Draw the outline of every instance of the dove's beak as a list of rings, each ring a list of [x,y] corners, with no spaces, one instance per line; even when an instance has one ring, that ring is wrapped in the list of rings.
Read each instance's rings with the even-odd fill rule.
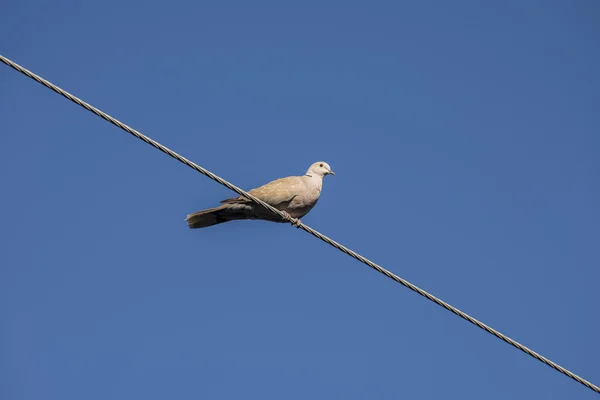
[[[331,170],[329,170],[329,174],[334,175],[336,174]]]

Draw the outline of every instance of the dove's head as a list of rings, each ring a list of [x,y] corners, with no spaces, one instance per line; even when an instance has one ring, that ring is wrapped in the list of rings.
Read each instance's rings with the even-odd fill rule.
[[[327,175],[335,175],[335,174],[327,163],[322,161],[318,161],[320,162],[313,163],[310,167],[307,172],[307,175],[316,176],[321,177],[321,178]]]

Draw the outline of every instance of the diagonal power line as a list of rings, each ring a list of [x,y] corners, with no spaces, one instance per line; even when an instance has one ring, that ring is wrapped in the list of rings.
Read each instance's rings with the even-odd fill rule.
[[[288,221],[298,228],[303,230],[395,281],[469,322],[552,368],[600,394],[600,388],[514,340],[447,303],[362,256],[293,218],[291,218],[275,208],[248,193],[164,146],[125,124],[67,92],[55,85],[1,55],[0,61],[82,107],[134,136],[166,154],[244,197],[267,209]]]

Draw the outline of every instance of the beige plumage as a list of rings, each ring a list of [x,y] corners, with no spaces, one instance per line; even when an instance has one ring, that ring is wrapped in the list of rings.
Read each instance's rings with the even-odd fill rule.
[[[248,193],[294,218],[300,218],[307,214],[316,204],[320,196],[324,175],[335,175],[326,162],[316,162],[310,166],[305,175],[301,176],[294,176],[277,179],[262,186],[251,190]],[[222,205],[214,208],[199,211],[188,215],[186,219],[189,228],[193,229],[211,226],[233,220],[252,219],[266,220],[276,222],[286,222],[285,220],[242,196],[221,201]]]

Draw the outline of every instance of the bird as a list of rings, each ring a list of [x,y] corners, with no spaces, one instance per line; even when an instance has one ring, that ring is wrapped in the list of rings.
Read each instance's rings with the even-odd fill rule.
[[[195,212],[186,216],[187,225],[191,229],[195,229],[207,227],[235,220],[264,220],[274,222],[290,222],[290,218],[296,219],[296,226],[300,225],[300,218],[305,216],[316,204],[320,196],[324,177],[328,175],[336,175],[325,161],[319,161],[312,164],[303,176],[291,176],[277,179],[257,188],[250,190],[248,193],[286,214],[287,220],[242,196],[222,200],[220,206]]]

